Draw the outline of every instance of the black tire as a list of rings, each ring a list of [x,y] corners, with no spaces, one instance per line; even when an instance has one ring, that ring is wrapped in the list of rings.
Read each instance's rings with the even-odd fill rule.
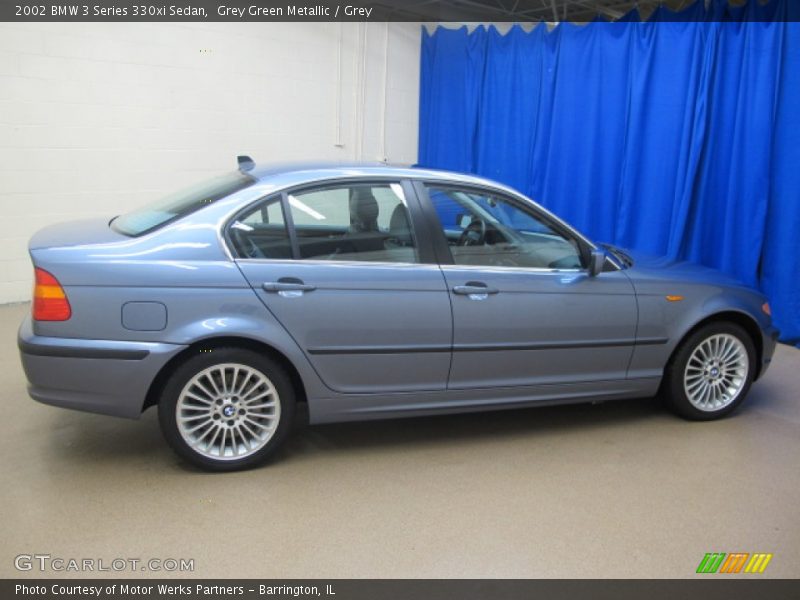
[[[247,469],[263,464],[284,441],[291,428],[295,412],[295,393],[290,379],[283,368],[273,360],[254,351],[233,347],[222,347],[204,350],[186,360],[171,374],[160,396],[158,407],[159,423],[165,439],[175,452],[188,462],[204,470],[221,472]],[[178,403],[183,390],[192,379],[207,369],[224,364],[244,365],[263,375],[277,393],[277,408],[270,409],[280,414],[270,436],[263,446],[242,458],[215,458],[202,453],[187,442],[178,425]],[[217,415],[214,423],[227,422],[227,417]],[[235,440],[239,439],[228,429],[228,435]],[[244,428],[238,428],[239,435],[244,434]],[[237,448],[241,447],[244,454],[244,447],[237,443]],[[225,399],[227,405],[234,401]]]
[[[752,383],[757,365],[754,343],[748,333],[739,325],[728,322],[713,322],[694,331],[683,340],[665,370],[663,389],[664,400],[673,411],[688,420],[705,421],[721,418],[733,412],[745,399]],[[705,341],[712,337],[721,334],[733,336],[741,342],[746,352],[748,364],[746,375],[732,401],[718,409],[701,410],[690,401],[684,382],[687,364],[695,350]]]

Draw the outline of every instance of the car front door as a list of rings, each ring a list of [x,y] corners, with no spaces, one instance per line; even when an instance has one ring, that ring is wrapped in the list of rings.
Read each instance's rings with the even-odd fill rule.
[[[376,393],[441,390],[446,387],[452,337],[451,307],[443,277],[425,243],[416,235],[419,210],[413,187],[406,182],[381,180],[328,183],[297,189],[270,197],[236,217],[228,229],[228,237],[238,257],[236,262],[266,307],[278,319],[297,342],[325,384],[334,391],[345,393]]]
[[[453,356],[448,389],[527,386],[546,384],[577,384],[624,379],[634,346],[637,322],[637,306],[633,287],[625,273],[614,268],[592,278],[585,268],[586,244],[555,220],[519,199],[487,189],[432,183],[417,186],[430,220],[438,223],[440,260],[451,298],[454,324]]]

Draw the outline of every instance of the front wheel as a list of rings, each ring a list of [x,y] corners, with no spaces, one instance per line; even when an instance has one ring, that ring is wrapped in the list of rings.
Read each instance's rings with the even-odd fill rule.
[[[272,360],[249,350],[234,348],[215,348],[202,351],[185,362],[173,373],[164,389],[159,402],[159,420],[163,434],[170,445],[181,457],[201,468],[214,471],[231,471],[252,467],[262,463],[281,443],[289,431],[294,414],[295,400],[291,381],[282,368]]]
[[[710,420],[722,417],[733,411],[745,399],[753,379],[756,356],[753,342],[745,330],[736,324],[719,322],[706,325],[690,335],[680,346],[665,373],[665,383],[667,399],[675,411],[684,417],[693,420]]]

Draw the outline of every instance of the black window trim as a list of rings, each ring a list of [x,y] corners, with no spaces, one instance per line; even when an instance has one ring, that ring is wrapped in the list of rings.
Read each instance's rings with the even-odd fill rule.
[[[296,230],[289,200],[289,193],[284,189],[280,194],[280,201],[282,209],[285,226],[289,240],[292,256],[292,260],[300,260],[300,255],[299,242]]]
[[[416,262],[407,264],[425,265],[438,264],[438,254],[433,247],[433,238],[429,229],[429,221],[423,213],[418,191],[411,180],[405,177],[389,176],[377,176],[339,177],[303,183],[278,190],[274,190],[252,201],[229,216],[222,226],[223,234],[222,238],[229,255],[233,260],[264,261],[311,261],[315,259],[305,259],[300,256],[299,243],[289,201],[290,195],[344,186],[350,184],[367,185],[371,184],[384,185],[391,183],[400,184],[405,197],[405,205],[408,210],[415,242]],[[232,240],[230,231],[233,224],[244,214],[270,201],[280,201],[284,222],[288,234],[292,255],[292,259],[253,258],[239,255]],[[357,263],[365,265],[388,264],[393,263],[379,263],[371,261],[345,261],[325,260],[332,263],[338,262]]]

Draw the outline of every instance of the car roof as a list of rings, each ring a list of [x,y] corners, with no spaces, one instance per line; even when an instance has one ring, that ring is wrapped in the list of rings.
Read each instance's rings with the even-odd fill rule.
[[[261,182],[265,183],[275,178],[290,175],[298,179],[313,181],[317,179],[331,178],[352,176],[357,177],[396,177],[400,178],[449,180],[458,182],[492,186],[498,188],[508,188],[503,184],[473,175],[443,170],[426,168],[415,166],[386,164],[379,162],[365,162],[353,161],[349,162],[323,161],[309,162],[258,163],[247,173]]]

